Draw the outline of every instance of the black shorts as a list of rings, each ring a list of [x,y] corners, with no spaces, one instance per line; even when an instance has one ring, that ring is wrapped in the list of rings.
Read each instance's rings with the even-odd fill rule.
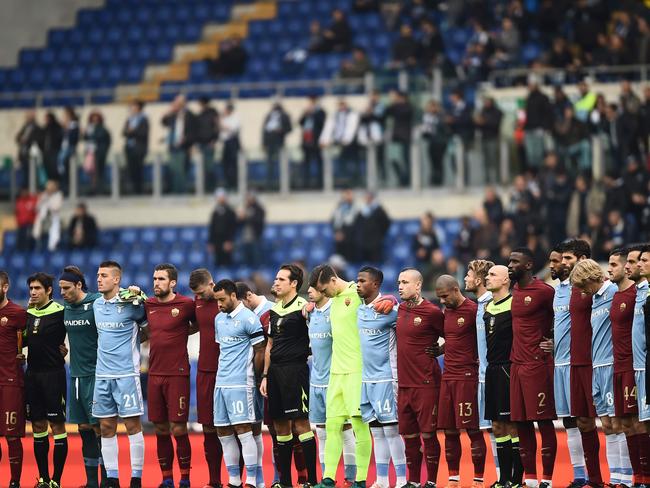
[[[510,422],[510,363],[498,365],[488,365],[486,370],[485,383],[485,420]]]
[[[269,416],[272,420],[307,418],[309,411],[309,370],[307,364],[287,364],[275,365],[272,363],[269,368],[267,379],[268,410]]]
[[[27,418],[31,421],[47,420],[56,423],[65,422],[66,418],[66,373],[64,369],[44,372],[31,372],[27,370],[24,381],[25,387],[26,410]]]

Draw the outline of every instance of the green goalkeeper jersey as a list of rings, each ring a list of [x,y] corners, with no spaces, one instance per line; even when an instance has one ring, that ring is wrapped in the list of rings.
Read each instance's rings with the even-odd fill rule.
[[[102,295],[98,293],[87,293],[85,297],[81,302],[72,304],[66,302],[64,312],[64,321],[68,336],[70,347],[70,377],[77,377],[94,376],[95,372],[97,357],[97,339],[98,335],[96,327],[93,305],[94,301]]]
[[[362,361],[360,340],[357,322],[357,311],[362,302],[357,292],[357,284],[351,281],[342,292],[331,300],[330,319],[332,332],[332,349],[331,374],[361,373],[362,369]]]

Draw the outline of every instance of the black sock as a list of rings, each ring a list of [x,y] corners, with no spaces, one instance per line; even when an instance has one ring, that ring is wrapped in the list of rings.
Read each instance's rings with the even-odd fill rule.
[[[97,451],[99,455],[98,460],[100,468],[101,476],[101,482],[103,482],[107,479],[107,475],[103,460],[103,458],[101,452],[101,436],[95,433],[95,438],[97,446]]]
[[[299,436],[304,456],[305,464],[308,475],[308,481],[310,484],[315,486],[318,482],[317,475],[317,448],[315,438],[312,432],[308,432]]]
[[[54,435],[54,444],[53,459],[54,469],[52,478],[55,482],[60,484],[60,482],[68,452],[67,432],[59,435]]]
[[[513,484],[522,484],[524,469],[521,460],[519,446],[519,438],[511,438],[512,448],[512,476],[511,480]]]
[[[506,437],[497,438],[496,441],[497,458],[499,463],[500,475],[499,484],[505,485],[510,479],[512,475],[512,444],[510,436],[504,436]]]
[[[292,478],[292,474],[291,470],[294,439],[292,435],[283,436],[279,435],[277,437],[279,459],[276,460],[276,461],[280,475],[280,482],[283,487],[293,487]]]
[[[86,487],[91,488],[98,488],[98,468],[100,455],[98,449],[96,435],[93,430],[78,430],[82,441],[82,452],[87,480]]]
[[[35,459],[37,463],[39,474],[39,478],[42,478],[46,482],[50,482],[48,460],[49,446],[49,437],[47,431],[43,433],[34,433],[34,444],[33,446]]]

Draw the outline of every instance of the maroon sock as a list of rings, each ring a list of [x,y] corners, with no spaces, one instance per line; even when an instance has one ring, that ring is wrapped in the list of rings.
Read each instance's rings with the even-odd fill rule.
[[[597,429],[594,429],[589,432],[582,432],[581,436],[584,453],[585,463],[587,470],[588,478],[591,483],[602,483],[602,476],[600,468],[599,453],[600,444]]]
[[[639,461],[641,468],[641,472],[646,484],[650,482],[650,434],[637,434],[638,438],[639,452]]]
[[[460,432],[451,432],[445,431],[445,453],[449,474],[450,477],[459,475],[459,469],[461,454]]]
[[[299,436],[294,435],[294,439],[293,456],[294,463],[298,476],[298,484],[302,485],[307,482],[307,473],[304,455],[302,445],[298,437]]]
[[[537,443],[535,434],[535,430],[533,422],[518,422],[517,425],[519,437],[519,449],[521,461],[524,469],[524,479],[536,479],[537,477],[536,459]]]
[[[209,484],[213,486],[221,485],[221,467],[223,456],[222,447],[216,432],[204,432],[204,451],[209,473]]]
[[[441,453],[441,447],[435,431],[433,432],[430,437],[423,437],[424,450],[427,472],[427,480],[433,483],[436,483]]]
[[[8,454],[11,476],[11,481],[19,482],[21,478],[23,459],[23,450],[22,439],[17,437],[7,437],[8,450]]]
[[[538,421],[538,427],[540,432],[541,442],[541,454],[543,471],[542,478],[546,480],[551,480],[552,478],[557,452],[557,439],[553,421],[550,420]]]
[[[479,479],[483,479],[485,466],[487,449],[484,435],[482,431],[479,430],[475,431],[469,431],[467,432],[470,439],[471,447],[471,456],[474,469],[474,478]]]
[[[642,478],[640,463],[639,443],[638,440],[639,439],[638,434],[634,434],[636,435],[626,436],[626,441],[628,446],[629,456],[630,461],[632,466],[633,474],[633,484],[641,483],[640,479]]]
[[[189,480],[190,476],[191,460],[191,445],[189,439],[188,434],[177,436],[175,436],[176,444],[176,453],[181,475],[181,480]]]
[[[420,483],[421,478],[422,458],[421,444],[420,437],[404,437],[405,447],[405,453],[408,470],[408,481],[414,483]]]
[[[171,435],[166,435],[156,434],[157,446],[157,452],[158,460],[162,474],[163,479],[173,479],[173,466],[174,450]]]

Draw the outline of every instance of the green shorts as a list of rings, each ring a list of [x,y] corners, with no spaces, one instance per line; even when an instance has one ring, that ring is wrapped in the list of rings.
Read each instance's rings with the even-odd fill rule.
[[[98,424],[98,419],[92,416],[93,395],[95,383],[95,376],[86,376],[84,377],[71,378],[68,399],[68,409],[67,422],[77,424]]]
[[[326,417],[361,417],[361,412],[360,408],[361,400],[362,373],[335,374],[333,372],[330,376],[326,400]]]

